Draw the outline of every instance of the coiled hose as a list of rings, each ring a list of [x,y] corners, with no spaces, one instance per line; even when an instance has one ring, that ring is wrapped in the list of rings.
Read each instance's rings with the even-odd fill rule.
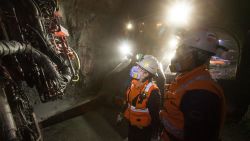
[[[61,74],[59,74],[58,69],[57,71],[54,65],[48,56],[45,55],[45,54],[34,48],[30,45],[29,44],[25,44],[15,41],[0,41],[0,57],[3,57],[8,55],[21,54],[32,54],[32,56],[43,68],[47,68],[45,69],[44,69],[46,76],[54,80],[57,80],[61,88],[61,89],[65,89],[67,84],[69,83],[72,77],[72,75],[70,69],[66,64],[66,63],[60,65],[60,68]]]

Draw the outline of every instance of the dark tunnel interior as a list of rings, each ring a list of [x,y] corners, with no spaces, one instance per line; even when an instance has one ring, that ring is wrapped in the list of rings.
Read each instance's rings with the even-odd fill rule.
[[[36,30],[36,27],[23,22],[32,16],[42,18],[34,14],[38,11],[28,7],[32,2],[43,3],[43,0],[8,0],[0,0],[0,46],[8,45],[5,41],[17,41],[23,43],[16,45],[21,48],[15,49],[18,53],[14,58],[4,54],[4,49],[0,49],[0,79],[1,87],[8,86],[13,83],[2,82],[8,74],[2,73],[6,68],[10,68],[14,82],[23,77],[29,68],[33,67],[32,72],[39,69],[39,75],[32,82],[20,83],[24,94],[27,95],[36,116],[36,121],[44,141],[121,141],[126,139],[128,133],[126,122],[116,123],[117,114],[121,111],[122,100],[124,99],[126,90],[130,82],[129,74],[132,67],[135,66],[141,55],[149,54],[154,56],[161,62],[166,81],[164,83],[161,76],[155,79],[160,91],[164,94],[164,84],[168,84],[174,80],[176,74],[171,72],[169,68],[170,62],[174,55],[176,47],[184,31],[199,28],[207,28],[220,36],[218,41],[225,47],[217,52],[210,60],[209,70],[213,78],[223,89],[226,101],[226,118],[224,127],[222,131],[222,141],[250,141],[250,95],[249,91],[250,81],[250,0],[139,0],[44,0],[45,5],[53,1],[59,14],[58,22],[62,25],[61,29],[67,30],[69,37],[59,36],[57,42],[62,38],[63,45],[68,44],[71,49],[62,51],[69,51],[63,57],[53,58],[61,63],[55,63],[56,68],[61,69],[58,74],[63,74],[63,78],[58,79],[59,83],[63,80],[62,87],[66,94],[47,102],[47,97],[41,97],[40,93],[47,93],[40,85],[36,86],[38,79],[45,71],[36,67],[32,66],[29,61],[33,62],[37,61],[43,64],[51,76],[44,76],[43,80],[53,76],[53,69],[49,70],[51,61],[42,61],[41,59],[51,58],[53,53],[45,54],[50,50],[45,50],[37,43],[52,44],[45,41],[28,42],[35,39],[38,32],[45,32],[41,36],[51,37],[46,35],[48,31]],[[191,15],[188,19],[188,24],[183,26],[167,22],[167,10],[171,8],[171,4],[177,1],[187,2],[192,5]],[[17,32],[8,33],[8,31],[23,31],[22,26],[17,26],[15,22],[25,25],[27,34],[17,37]],[[71,65],[78,68],[73,76],[68,75],[65,65]],[[77,54],[75,60],[79,58],[79,62],[73,61],[67,64],[62,59],[70,60],[70,53]],[[15,12],[16,19],[12,18],[7,11]],[[29,51],[29,45],[39,47]],[[21,71],[18,63],[27,67]],[[70,76],[74,82],[64,81]],[[129,50],[119,50],[130,46]],[[30,81],[31,73],[25,81]],[[33,24],[37,24],[36,21],[28,21]],[[26,43],[24,50],[20,47]],[[14,71],[22,72],[20,76]],[[46,24],[46,16],[42,15]],[[6,19],[10,19],[8,23],[4,23]],[[50,79],[45,86],[50,85]],[[34,7],[44,6],[38,4]],[[175,20],[181,15],[176,15]],[[21,56],[22,50],[25,57]],[[40,12],[44,12],[41,7]],[[44,98],[46,102],[41,101]]]

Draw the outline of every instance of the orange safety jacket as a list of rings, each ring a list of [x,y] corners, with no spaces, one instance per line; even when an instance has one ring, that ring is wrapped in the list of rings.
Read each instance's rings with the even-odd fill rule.
[[[224,123],[225,113],[225,101],[224,94],[221,88],[214,82],[205,66],[201,66],[185,74],[176,77],[174,81],[170,84],[165,92],[164,97],[164,102],[163,109],[160,113],[160,116],[161,120],[166,132],[162,134],[162,139],[165,141],[169,141],[169,135],[173,136],[179,140],[183,140],[184,136],[184,119],[182,111],[180,110],[180,106],[183,95],[188,91],[197,89],[210,91],[211,92],[215,94],[219,97],[222,104],[221,105],[221,123],[220,127]]]
[[[152,82],[150,82],[146,81],[142,86],[138,86],[139,81],[137,80],[132,80],[130,88],[129,87],[126,93],[126,101],[128,106],[124,113],[125,118],[129,120],[130,124],[136,126],[140,128],[149,126],[151,122],[151,117],[149,111],[149,110],[147,107],[147,103],[152,91],[159,88]],[[132,101],[135,100],[136,100],[136,101],[135,105],[132,105]],[[137,98],[137,101],[136,99],[134,98]]]

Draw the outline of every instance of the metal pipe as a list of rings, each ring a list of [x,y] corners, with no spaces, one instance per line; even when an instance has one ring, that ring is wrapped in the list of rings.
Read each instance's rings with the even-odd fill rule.
[[[3,35],[6,41],[7,40],[8,42],[9,38],[9,37],[4,24],[0,15],[0,28],[3,30],[1,30],[3,33]],[[1,11],[0,10],[0,12],[1,12]]]
[[[38,141],[43,141],[43,140],[40,128],[39,124],[36,117],[35,113],[33,111],[32,116],[33,117],[36,127],[36,128],[38,132],[38,134],[39,134],[37,139],[35,140]]]
[[[0,120],[1,120],[0,122],[4,122],[2,123],[1,123],[4,127],[5,132],[6,130],[6,135],[3,135],[10,140],[14,140],[17,139],[17,133],[16,135],[17,130],[13,116],[8,102],[7,99],[4,88],[1,86],[2,90],[1,88],[0,97],[0,111],[1,115]]]
[[[39,31],[40,33],[44,33],[45,35],[46,32],[43,25],[44,25],[41,19],[40,20],[41,14],[41,12],[40,12],[38,7],[35,1],[33,0],[28,0],[28,2],[30,5],[30,7],[29,7],[34,15],[34,16],[36,19],[37,24],[39,27]],[[25,2],[27,2],[26,0]]]

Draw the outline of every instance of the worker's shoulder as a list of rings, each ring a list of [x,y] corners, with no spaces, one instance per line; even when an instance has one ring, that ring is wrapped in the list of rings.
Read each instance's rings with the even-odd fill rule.
[[[159,91],[159,88],[155,82],[152,82],[152,84],[150,88],[151,91]]]
[[[159,96],[160,95],[160,91],[158,87],[153,87],[150,92],[151,94],[149,95],[154,96]]]
[[[209,91],[215,93],[223,93],[223,91],[221,87],[216,81],[211,78],[212,79],[205,79],[194,81],[193,80],[191,84],[190,82],[186,88],[188,90],[200,90]]]
[[[182,107],[184,106],[185,107],[190,104],[195,106],[196,104],[201,106],[202,105],[206,106],[205,107],[209,105],[213,106],[214,105],[218,105],[220,103],[220,99],[219,96],[214,93],[214,92],[206,90],[201,89],[198,89],[194,90],[190,90],[185,93],[182,98],[181,103]]]
[[[153,89],[150,94],[149,97],[149,101],[155,101],[160,100],[160,93],[159,89]]]
[[[186,92],[183,97],[182,99],[185,100],[196,100],[201,102],[202,101],[216,101],[220,99],[219,96],[212,91],[201,89],[193,89],[195,90],[190,90],[186,91]]]

